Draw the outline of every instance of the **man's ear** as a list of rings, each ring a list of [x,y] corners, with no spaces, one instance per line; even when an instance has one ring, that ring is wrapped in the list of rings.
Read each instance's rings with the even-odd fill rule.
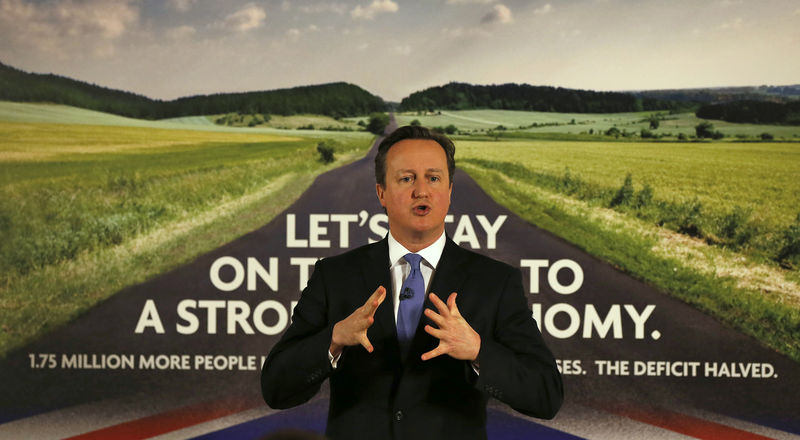
[[[385,208],[384,195],[384,189],[381,184],[376,184],[376,193],[378,198],[381,205]]]

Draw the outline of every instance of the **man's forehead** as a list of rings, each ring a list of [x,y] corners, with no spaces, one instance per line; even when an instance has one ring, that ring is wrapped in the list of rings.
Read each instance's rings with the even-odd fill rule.
[[[396,173],[405,173],[407,172],[412,173],[416,173],[420,171],[414,168],[400,168],[396,170]],[[436,173],[442,173],[445,171],[441,168],[428,168],[421,170],[427,173],[433,174]]]
[[[427,161],[436,161],[441,160],[446,162],[446,155],[442,146],[435,141],[428,139],[405,139],[394,144],[387,152],[387,159],[394,161],[404,162],[408,160],[419,159],[424,159]]]

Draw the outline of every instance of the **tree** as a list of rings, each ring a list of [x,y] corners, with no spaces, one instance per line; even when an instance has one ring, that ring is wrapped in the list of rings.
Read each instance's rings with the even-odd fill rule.
[[[451,124],[450,124],[444,128],[445,132],[450,135],[454,134],[457,132],[457,128],[455,125]]]
[[[320,160],[324,163],[332,163],[335,159],[334,151],[335,151],[333,147],[328,145],[324,142],[320,142],[317,146],[317,150],[320,155]]]
[[[379,135],[383,134],[386,127],[389,123],[389,116],[384,113],[372,113],[366,128],[370,132]]]
[[[421,124],[421,122],[417,119],[415,119],[410,122],[411,127],[412,126],[420,126]]]
[[[649,119],[649,125],[650,129],[654,130],[659,128],[660,124],[660,120],[659,119],[656,115],[652,115]]]
[[[714,128],[713,124],[707,121],[703,121],[696,126],[695,125],[696,135],[699,139],[707,138],[712,138],[714,135]]]

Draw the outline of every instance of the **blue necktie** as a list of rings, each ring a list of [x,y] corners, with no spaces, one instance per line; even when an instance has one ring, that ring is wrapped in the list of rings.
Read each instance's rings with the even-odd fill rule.
[[[411,266],[411,271],[403,283],[400,293],[400,301],[397,320],[397,332],[399,341],[404,354],[414,336],[421,314],[424,302],[425,295],[424,280],[420,268],[421,255],[410,253],[403,257]]]

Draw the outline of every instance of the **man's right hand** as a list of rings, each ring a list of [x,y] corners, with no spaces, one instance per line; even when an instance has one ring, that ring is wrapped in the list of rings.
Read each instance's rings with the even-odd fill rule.
[[[364,304],[343,320],[334,325],[331,343],[329,350],[332,356],[337,357],[341,352],[345,346],[362,345],[368,352],[372,352],[373,348],[367,336],[367,329],[374,323],[374,315],[377,308],[384,300],[386,296],[386,289],[380,285]]]

